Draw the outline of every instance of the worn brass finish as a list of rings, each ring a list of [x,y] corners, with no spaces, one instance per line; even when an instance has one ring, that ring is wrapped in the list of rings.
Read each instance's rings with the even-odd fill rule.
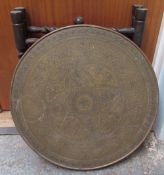
[[[75,169],[94,169],[104,167],[112,164],[124,158],[135,150],[143,141],[152,127],[157,112],[158,104],[158,89],[155,76],[151,66],[140,49],[130,41],[119,33],[100,27],[88,25],[79,25],[59,29],[46,35],[34,44],[25,54],[17,67],[13,80],[11,92],[11,106],[13,118],[18,131],[31,148],[43,157],[55,164],[65,167]]]

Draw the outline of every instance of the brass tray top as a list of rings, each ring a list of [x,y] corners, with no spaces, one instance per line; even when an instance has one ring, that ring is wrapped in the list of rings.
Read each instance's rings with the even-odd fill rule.
[[[51,162],[61,166],[73,169],[80,169],[84,170],[100,168],[114,163],[124,158],[137,149],[144,140],[151,128],[156,117],[158,106],[158,87],[154,72],[143,53],[138,47],[125,37],[118,33],[108,29],[96,26],[88,25],[78,25],[62,28],[52,32],[44,36],[29,49],[27,50],[17,67],[13,79],[11,93],[11,108],[13,119],[18,131],[28,145],[40,155]]]

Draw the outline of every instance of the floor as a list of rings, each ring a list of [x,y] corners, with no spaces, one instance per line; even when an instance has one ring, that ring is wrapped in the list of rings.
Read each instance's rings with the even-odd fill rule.
[[[10,111],[3,111],[5,112],[0,112],[0,128],[15,127],[14,123],[12,119],[12,117]]]
[[[62,168],[56,166],[48,162],[40,157],[29,148],[19,135],[0,135],[0,175],[85,175],[83,174],[92,175],[164,175],[164,142],[160,142],[156,140],[153,133],[151,133],[146,140],[142,146],[134,153],[129,157],[117,164],[103,169],[91,171],[83,172],[85,171],[79,171],[69,170]]]

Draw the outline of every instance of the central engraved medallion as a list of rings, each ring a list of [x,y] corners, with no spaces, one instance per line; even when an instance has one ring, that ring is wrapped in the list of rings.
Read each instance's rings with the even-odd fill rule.
[[[81,96],[76,97],[75,102],[77,111],[82,113],[85,112],[91,111],[93,103],[92,99],[89,95],[85,94],[83,95],[79,95]]]

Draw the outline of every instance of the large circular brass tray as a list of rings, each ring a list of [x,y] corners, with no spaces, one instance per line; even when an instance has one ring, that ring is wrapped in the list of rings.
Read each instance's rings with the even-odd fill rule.
[[[75,169],[94,169],[110,165],[124,158],[134,151],[144,140],[152,126],[157,112],[158,104],[158,89],[155,76],[151,66],[147,61],[142,51],[129,40],[123,36],[109,29],[88,25],[82,25],[78,26],[71,26],[57,30],[46,35],[33,45],[24,55],[17,67],[13,79],[11,91],[11,108],[14,121],[18,131],[30,147],[43,157],[51,162],[64,167]]]

